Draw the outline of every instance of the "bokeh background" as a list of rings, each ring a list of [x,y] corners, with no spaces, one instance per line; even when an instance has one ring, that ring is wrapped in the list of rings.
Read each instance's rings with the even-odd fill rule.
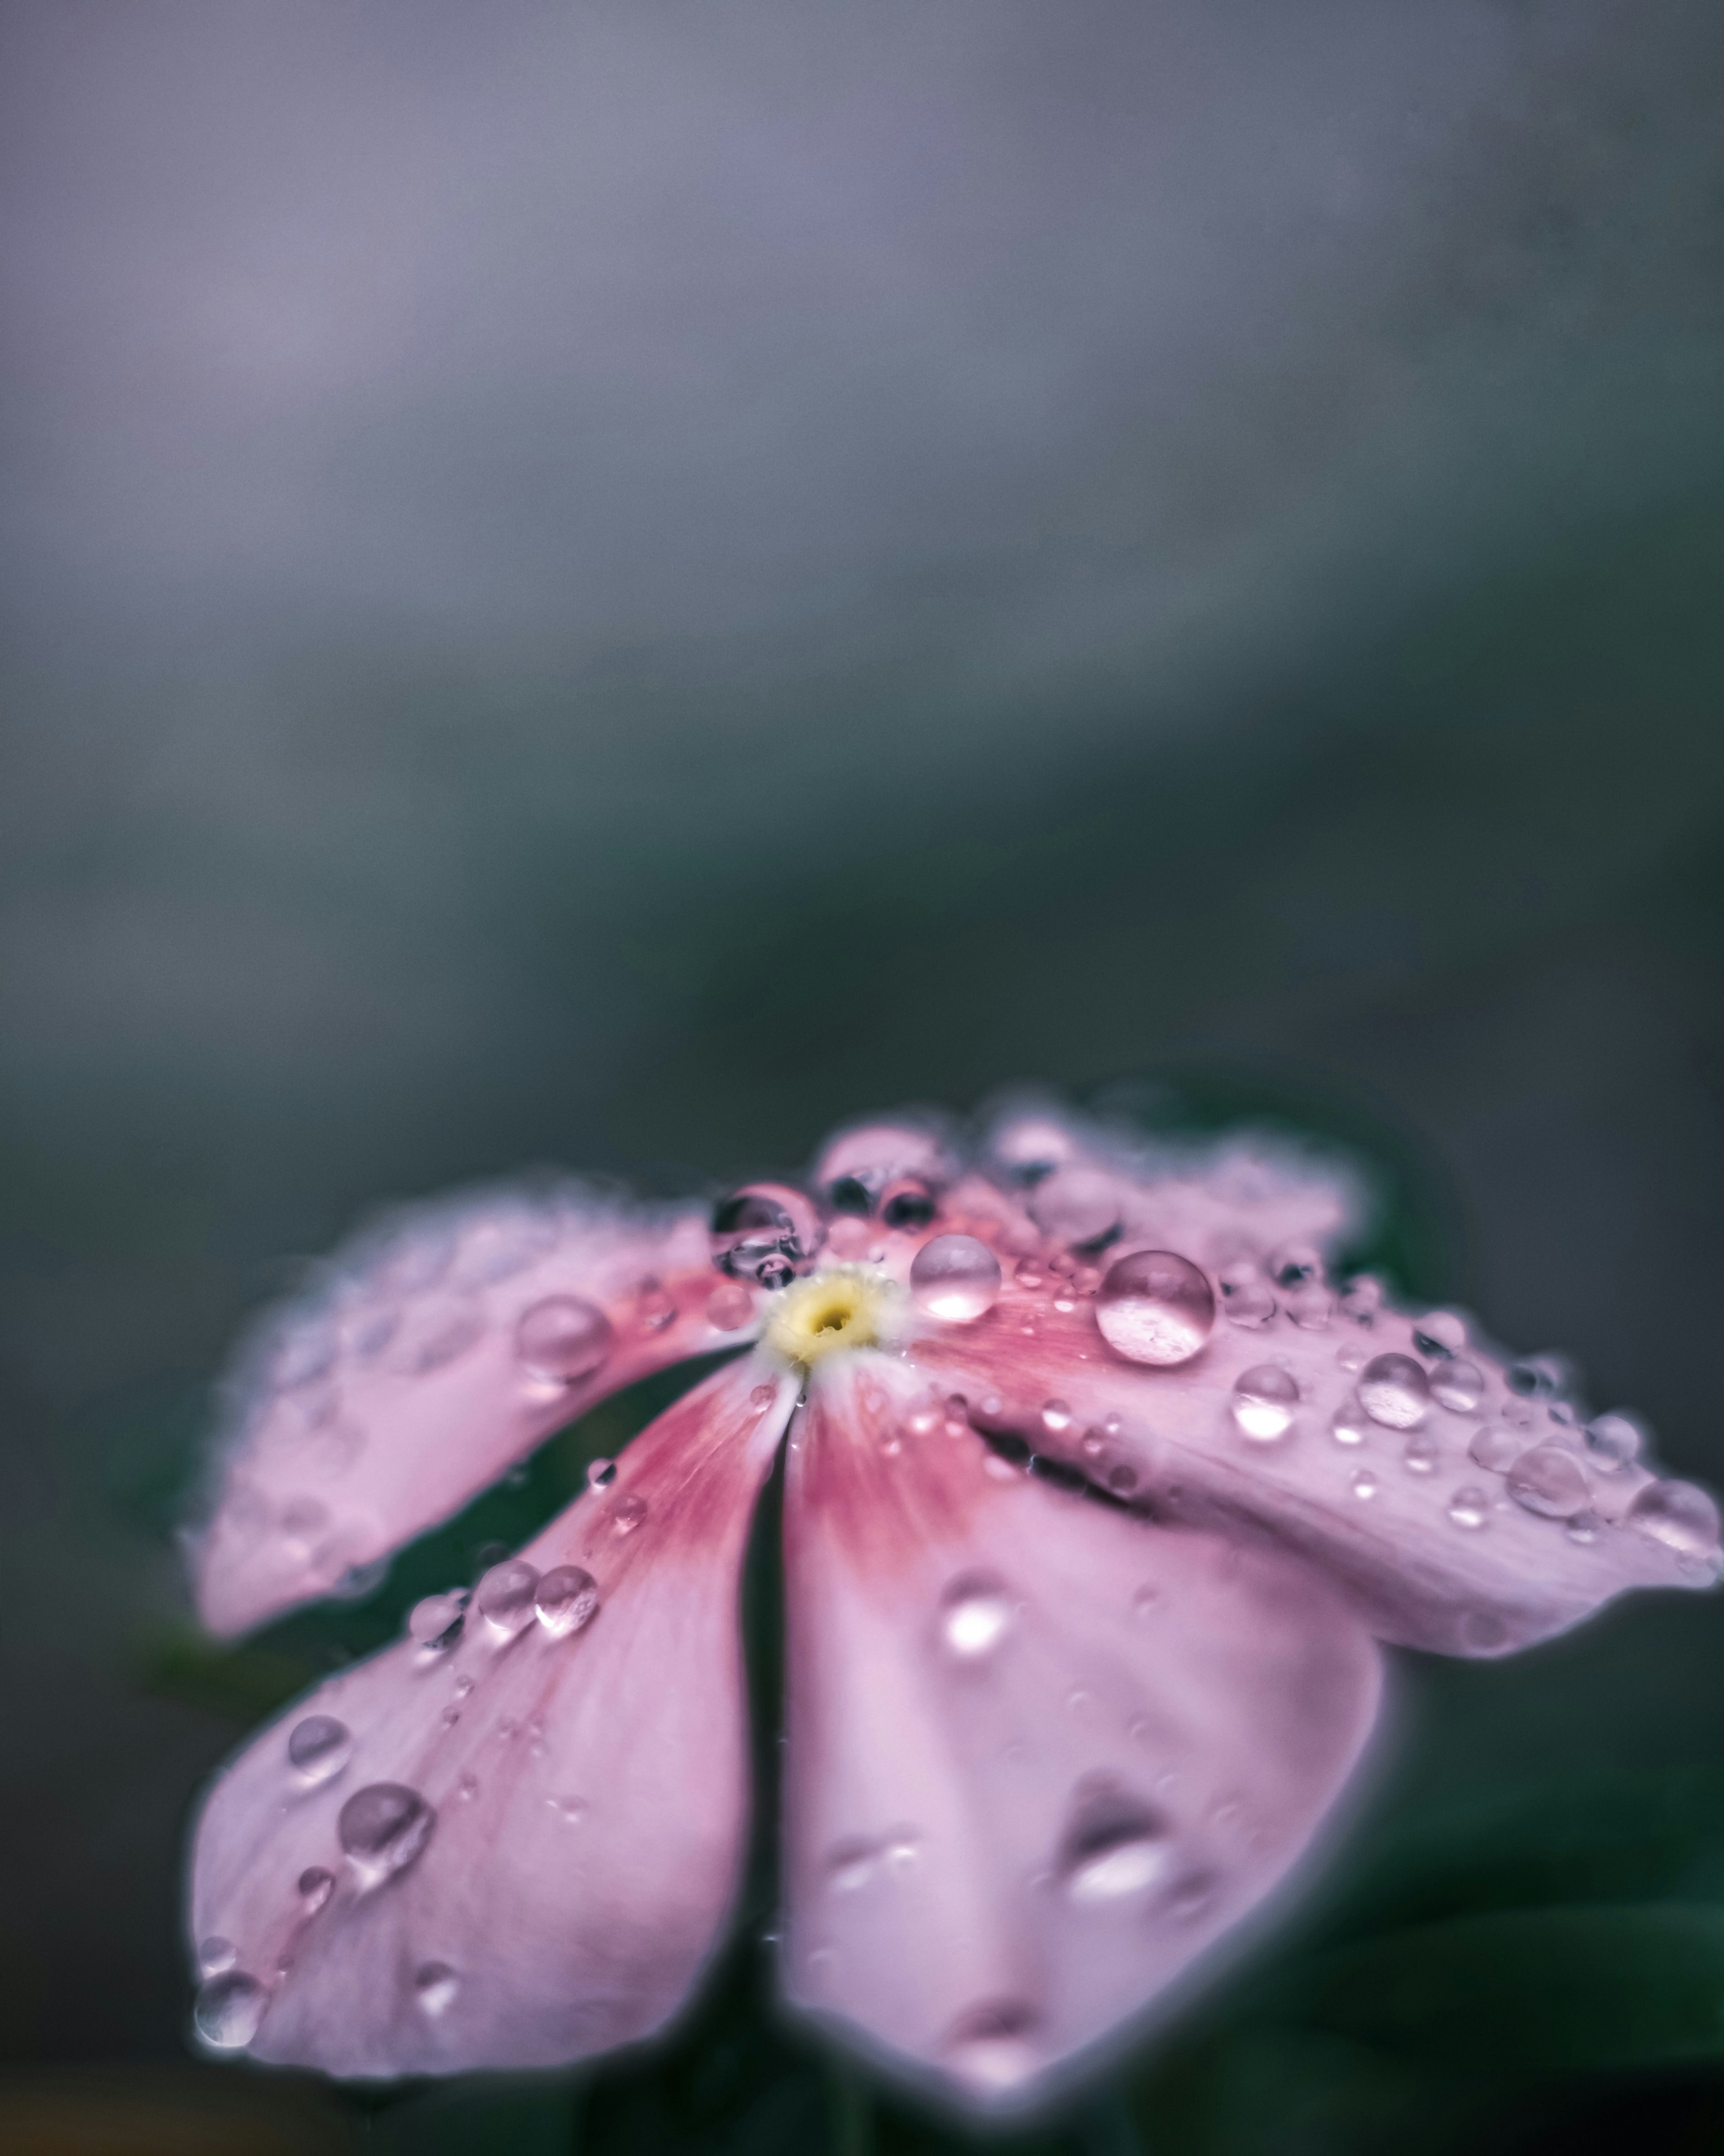
[[[923,2152],[964,2142],[777,2023],[762,2002],[772,1886],[760,1857],[737,1941],[673,2045],[593,2074],[360,2097],[192,2059],[177,1905],[183,1826],[198,1783],[262,1711],[393,1620],[412,1557],[376,1600],[218,1655],[193,1632],[172,1539],[223,1354],[245,1317],[378,1203],[546,1160],[679,1188],[801,1160],[834,1120],[911,1100],[962,1108],[1007,1080],[1038,1079],[1175,1122],[1274,1115],[1360,1147],[1380,1172],[1403,1288],[1480,1308],[1501,1338],[1580,1356],[1595,1404],[1641,1408],[1676,1471],[1724,1481],[1719,1417],[1720,229],[1718,11],[1689,0],[13,0],[0,20],[4,549],[0,1543],[4,1567],[0,2141],[28,2150]],[[1720,1598],[1619,1606],[1566,1640],[1495,1667],[1399,1658],[1399,1712],[1353,1836],[1296,1918],[1172,2032],[1015,2148],[1102,2156],[1709,2148],[1719,2130]],[[437,1565],[546,1511],[598,1439],[576,1430],[433,1552]],[[770,1578],[751,1582],[756,1656],[771,1665]]]

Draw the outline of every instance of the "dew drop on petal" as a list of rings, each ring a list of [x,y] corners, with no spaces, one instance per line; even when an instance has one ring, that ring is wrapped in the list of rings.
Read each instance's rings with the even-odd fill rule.
[[[634,1532],[646,1518],[649,1509],[647,1501],[637,1495],[626,1494],[617,1498],[608,1509],[613,1534],[623,1536]]]
[[[804,1194],[787,1185],[762,1183],[745,1186],[719,1203],[714,1212],[710,1247],[714,1265],[734,1279],[772,1288],[782,1286],[811,1260],[824,1239],[818,1211]]]
[[[194,2004],[194,2021],[199,2035],[210,2047],[225,2050],[241,2049],[250,2044],[258,2033],[267,2003],[267,1994],[260,1983],[244,1971],[232,1970],[216,1976],[200,1988]]]
[[[1274,1294],[1254,1267],[1241,1267],[1224,1272],[1220,1277],[1222,1312],[1230,1322],[1249,1330],[1260,1330],[1268,1325],[1276,1315],[1277,1304]]]
[[[1469,1531],[1480,1529],[1487,1524],[1491,1502],[1486,1491],[1476,1486],[1465,1486],[1453,1493],[1447,1507],[1447,1516],[1454,1525]]]
[[[315,1915],[326,1905],[334,1890],[335,1880],[332,1873],[320,1866],[311,1866],[300,1872],[296,1883],[296,1890],[303,1912],[307,1916]]]
[[[511,1640],[531,1622],[535,1614],[534,1599],[538,1583],[536,1568],[523,1560],[512,1558],[492,1567],[481,1578],[474,1593],[474,1605],[494,1636]]]
[[[1216,1299],[1207,1277],[1196,1265],[1172,1251],[1150,1250],[1131,1253],[1116,1260],[1106,1273],[1095,1304],[1096,1322],[1108,1344],[1128,1361],[1165,1368],[1187,1362],[1203,1348],[1213,1329]]]
[[[350,1732],[341,1722],[328,1715],[315,1714],[298,1721],[290,1732],[286,1743],[289,1763],[305,1784],[314,1786],[329,1780],[343,1770],[351,1755],[353,1746]]]
[[[198,1958],[201,1971],[207,1975],[218,1974],[233,1967],[238,1958],[238,1950],[232,1941],[219,1936],[211,1936],[200,1942],[198,1950]]]
[[[762,1383],[753,1388],[749,1394],[749,1407],[757,1415],[762,1414],[773,1404],[777,1397],[777,1387],[769,1383]]]
[[[1060,1852],[1059,1874],[1069,1899],[1082,1907],[1116,1903],[1140,1894],[1162,1881],[1170,1861],[1167,1823],[1159,1815],[1121,1793],[1102,1793],[1085,1802],[1066,1835]]]
[[[338,1816],[337,1830],[341,1845],[362,1885],[373,1887],[411,1865],[422,1853],[435,1829],[436,1813],[415,1790],[398,1784],[382,1783],[367,1785],[346,1799]]]
[[[634,1310],[634,1322],[638,1331],[654,1332],[667,1329],[678,1316],[676,1304],[659,1280],[649,1276],[638,1285]]]
[[[826,1859],[826,1873],[829,1889],[839,1893],[850,1893],[867,1885],[875,1875],[879,1852],[874,1842],[854,1837],[835,1845]]]
[[[945,1323],[963,1324],[975,1322],[993,1307],[1000,1292],[1003,1276],[998,1258],[984,1242],[967,1235],[950,1234],[934,1237],[917,1251],[909,1271],[912,1305],[919,1313]]]
[[[421,1963],[413,1974],[414,2001],[420,2011],[433,2019],[441,2016],[454,2003],[459,1991],[459,1979],[448,1964],[437,1961]]]
[[[1454,1413],[1470,1414],[1477,1409],[1484,1396],[1485,1380],[1479,1367],[1465,1358],[1451,1357],[1440,1362],[1428,1378],[1431,1394],[1439,1405]]]
[[[1372,1276],[1363,1275],[1349,1281],[1341,1298],[1339,1306],[1342,1315],[1356,1324],[1365,1327],[1373,1325],[1383,1306],[1384,1296],[1382,1282]]]
[[[953,1582],[943,1596],[940,1635],[948,1654],[962,1661],[978,1661],[993,1653],[1012,1628],[1014,1614],[1012,1601],[997,1582],[972,1576]]]
[[[1430,1387],[1423,1367],[1410,1357],[1392,1352],[1373,1358],[1361,1373],[1359,1400],[1372,1419],[1383,1426],[1396,1430],[1410,1430],[1424,1421],[1430,1397]]]
[[[1351,1486],[1353,1496],[1358,1500],[1367,1501],[1374,1497],[1378,1491],[1378,1483],[1375,1474],[1368,1468],[1359,1468],[1352,1475]]]
[[[1643,1444],[1643,1429],[1634,1419],[1620,1412],[1602,1414],[1585,1426],[1585,1439],[1593,1465],[1601,1471],[1611,1474],[1633,1465],[1640,1455]]]
[[[1439,1449],[1434,1439],[1426,1433],[1415,1433],[1408,1439],[1402,1455],[1403,1466],[1408,1473],[1427,1476],[1435,1471],[1440,1459]]]
[[[1525,1435],[1492,1424],[1481,1428],[1473,1437],[1469,1446],[1469,1454],[1475,1464],[1495,1473],[1506,1474],[1526,1448]]]
[[[562,1639],[585,1627],[597,1613],[599,1602],[598,1589],[592,1575],[577,1566],[561,1566],[546,1572],[539,1578],[534,1598],[534,1610],[541,1627],[552,1638]]]
[[[1413,1343],[1419,1353],[1430,1359],[1455,1355],[1467,1343],[1465,1323],[1455,1312],[1436,1310],[1415,1322],[1413,1330]]]
[[[1356,1395],[1343,1402],[1335,1413],[1331,1424],[1331,1435],[1335,1442],[1348,1447],[1355,1447],[1364,1443],[1370,1424]]]
[[[615,1337],[609,1319],[599,1306],[582,1297],[562,1294],[544,1299],[528,1307],[518,1322],[515,1335],[516,1358],[530,1376],[548,1382],[570,1384],[589,1377],[601,1368],[611,1353]]]
[[[463,1629],[465,1598],[460,1592],[452,1591],[423,1597],[410,1609],[406,1624],[408,1635],[422,1646],[428,1649],[452,1647]]]
[[[1589,1545],[1596,1541],[1603,1524],[1597,1514],[1589,1510],[1584,1510],[1572,1517],[1567,1522],[1566,1533],[1570,1541],[1581,1545]]]
[[[1586,1507],[1592,1491],[1585,1471],[1572,1454],[1556,1444],[1543,1444],[1522,1452],[1508,1471],[1506,1486],[1510,1496],[1525,1510],[1542,1517],[1567,1519]]]
[[[1711,1558],[1719,1548],[1720,1525],[1717,1507],[1707,1492],[1694,1485],[1675,1481],[1658,1481],[1646,1486],[1636,1496],[1626,1516],[1633,1527],[1683,1556],[1699,1558]]]
[[[1042,1405],[1039,1419],[1044,1430],[1051,1436],[1060,1435],[1070,1428],[1074,1417],[1070,1405],[1063,1399],[1049,1399]]]
[[[1120,1219],[1120,1188],[1114,1178],[1101,1171],[1080,1166],[1060,1167],[1034,1186],[1027,1201],[1031,1219],[1047,1234],[1071,1246],[1097,1244],[1116,1230]]]
[[[1265,1364],[1247,1370],[1235,1382],[1229,1412],[1241,1435],[1258,1444],[1273,1443],[1283,1438],[1292,1425],[1299,1400],[1298,1385],[1289,1372],[1275,1365]]]
[[[706,1304],[706,1316],[716,1330],[728,1332],[736,1331],[747,1326],[754,1316],[754,1299],[748,1289],[738,1281],[729,1281],[711,1292]]]
[[[896,1232],[913,1233],[930,1224],[936,1216],[939,1204],[931,1188],[919,1178],[906,1177],[889,1183],[881,1194],[879,1210],[884,1226]]]

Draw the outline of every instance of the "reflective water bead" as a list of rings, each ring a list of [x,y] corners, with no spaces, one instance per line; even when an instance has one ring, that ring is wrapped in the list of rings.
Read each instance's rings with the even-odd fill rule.
[[[808,1266],[824,1239],[818,1211],[803,1194],[788,1185],[765,1183],[747,1185],[718,1204],[713,1215],[710,1245],[714,1265],[733,1278],[776,1288]]]
[[[1604,1472],[1614,1473],[1633,1465],[1639,1456],[1644,1441],[1642,1428],[1634,1418],[1619,1411],[1601,1414],[1585,1426],[1585,1440],[1594,1464]]]
[[[1060,1870],[1068,1897],[1079,1905],[1107,1904],[1141,1894],[1163,1880],[1170,1861],[1167,1822],[1157,1814],[1121,1792],[1103,1789],[1084,1799],[1060,1849]]]
[[[1188,1361],[1204,1347],[1213,1328],[1216,1306],[1213,1292],[1205,1275],[1187,1259],[1167,1250],[1134,1251],[1114,1262],[1106,1274],[1095,1302],[1096,1322],[1108,1344],[1126,1360],[1167,1368]]]
[[[315,1915],[326,1905],[334,1890],[335,1880],[332,1874],[321,1866],[310,1866],[300,1873],[296,1882],[296,1890],[304,1913],[308,1916]]]
[[[1417,1433],[1408,1438],[1402,1455],[1403,1465],[1408,1472],[1422,1476],[1432,1474],[1439,1463],[1440,1453],[1435,1440],[1427,1433]]]
[[[433,2019],[439,2017],[454,2004],[459,1989],[459,1979],[449,1964],[437,1960],[420,1964],[414,1972],[413,1983],[415,2003],[420,2011]]]
[[[649,1276],[640,1281],[637,1291],[634,1310],[634,1321],[637,1329],[649,1333],[663,1330],[674,1322],[678,1313],[675,1303],[656,1277]]]
[[[599,1602],[598,1589],[592,1575],[577,1566],[561,1566],[546,1572],[539,1578],[534,1598],[534,1611],[541,1625],[552,1638],[562,1639],[583,1628],[596,1614]]]
[[[747,1326],[754,1316],[754,1298],[749,1289],[740,1281],[731,1281],[722,1283],[708,1296],[705,1307],[708,1321],[718,1331],[735,1332]]]
[[[912,1233],[930,1224],[936,1216],[939,1204],[930,1186],[919,1178],[906,1177],[895,1179],[883,1191],[879,1204],[880,1218],[885,1227],[896,1232]]]
[[[1229,1322],[1250,1330],[1260,1330],[1266,1327],[1276,1315],[1277,1306],[1275,1296],[1254,1267],[1227,1270],[1220,1277],[1221,1309]]]
[[[517,1360],[530,1376],[550,1383],[572,1384],[594,1374],[608,1358],[615,1342],[613,1327],[603,1310],[582,1296],[562,1295],[545,1298],[527,1308],[516,1325],[515,1346]]]
[[[961,1233],[936,1236],[920,1248],[911,1263],[909,1277],[912,1305],[919,1313],[945,1323],[971,1323],[983,1317],[996,1303],[1002,1287],[1002,1270],[996,1254],[978,1239]]]
[[[1331,1422],[1330,1433],[1334,1442],[1353,1448],[1363,1443],[1370,1428],[1369,1419],[1356,1395],[1342,1404],[1335,1412]]]
[[[421,1646],[428,1649],[452,1646],[459,1636],[463,1625],[466,1595],[456,1590],[423,1597],[410,1609],[407,1620],[408,1634]]]
[[[1465,1358],[1453,1357],[1440,1361],[1428,1379],[1432,1395],[1439,1405],[1453,1413],[1468,1414],[1476,1411],[1483,1399],[1485,1386],[1484,1373],[1478,1366]]]
[[[1506,1379],[1511,1390],[1524,1398],[1546,1399],[1556,1397],[1568,1391],[1572,1371],[1563,1358],[1552,1355],[1542,1355],[1523,1358],[1509,1367]]]
[[[366,1786],[347,1799],[338,1815],[337,1831],[340,1843],[362,1887],[372,1887],[405,1869],[421,1856],[437,1824],[435,1810],[414,1790],[399,1784],[380,1783]]]
[[[1414,1322],[1412,1336],[1414,1346],[1419,1354],[1431,1360],[1456,1354],[1466,1343],[1466,1330],[1463,1320],[1454,1312],[1439,1310],[1429,1313]]]
[[[1116,1231],[1120,1217],[1119,1188],[1114,1178],[1101,1171],[1079,1166],[1059,1168],[1034,1187],[1027,1204],[1032,1220],[1047,1234],[1074,1247],[1099,1244]]]
[[[1467,1486],[1454,1491],[1447,1507],[1447,1517],[1456,1526],[1470,1531],[1481,1528],[1487,1523],[1491,1503],[1489,1495],[1477,1486]]]
[[[1325,1271],[1321,1255],[1312,1245],[1296,1242],[1281,1246],[1265,1261],[1265,1270],[1277,1286],[1290,1290],[1324,1281]]]
[[[1587,1507],[1591,1486],[1583,1469],[1572,1454],[1556,1444],[1543,1444],[1522,1452],[1508,1471],[1506,1481],[1507,1493],[1524,1509],[1542,1517],[1566,1519]]]
[[[607,1487],[616,1480],[617,1463],[610,1458],[600,1456],[589,1460],[585,1470],[585,1479],[589,1489],[596,1490]]]
[[[762,1414],[773,1404],[777,1396],[777,1387],[770,1383],[762,1383],[752,1388],[748,1397],[748,1404],[752,1411],[757,1415]]]
[[[647,1517],[649,1507],[646,1501],[637,1495],[629,1494],[618,1497],[609,1507],[613,1532],[619,1537],[635,1531]]]
[[[1326,1287],[1316,1282],[1293,1290],[1284,1296],[1284,1307],[1294,1323],[1303,1330],[1317,1331],[1327,1329],[1333,1315],[1336,1301]]]
[[[539,1582],[536,1568],[521,1559],[509,1559],[491,1568],[481,1578],[474,1593],[474,1605],[492,1633],[500,1639],[512,1640],[531,1623],[535,1614],[534,1596]]]
[[[1070,1406],[1062,1399],[1050,1399],[1043,1404],[1039,1418],[1044,1430],[1050,1435],[1059,1436],[1070,1429],[1074,1419]]]
[[[286,1748],[289,1763],[303,1782],[316,1786],[333,1779],[348,1763],[353,1748],[351,1735],[345,1725],[331,1716],[316,1713],[296,1722],[289,1734]]]
[[[1569,1540],[1578,1544],[1588,1545],[1595,1542],[1603,1525],[1598,1515],[1589,1510],[1583,1510],[1568,1521],[1565,1531]]]
[[[1430,1387],[1423,1366],[1408,1356],[1391,1352],[1372,1358],[1360,1375],[1359,1400],[1372,1419],[1383,1426],[1396,1430],[1409,1430],[1424,1422],[1430,1397]]]
[[[1276,1366],[1266,1364],[1247,1370],[1235,1382],[1230,1408],[1232,1418],[1241,1435],[1256,1443],[1272,1443],[1284,1437],[1292,1424],[1299,1400],[1299,1388],[1290,1373]]]
[[[954,1581],[942,1600],[941,1635],[947,1651],[962,1661],[976,1661],[991,1654],[1012,1627],[1014,1611],[1010,1599],[998,1583],[977,1576]]]
[[[1475,1464],[1494,1473],[1506,1474],[1527,1447],[1525,1435],[1493,1424],[1486,1424],[1475,1434],[1469,1445],[1469,1455]]]
[[[1375,1277],[1367,1275],[1357,1276],[1348,1282],[1341,1297],[1339,1306],[1342,1315],[1356,1324],[1365,1327],[1373,1325],[1383,1306],[1384,1293],[1382,1282]]]
[[[200,1969],[205,1975],[214,1975],[233,1968],[238,1958],[238,1950],[232,1941],[219,1936],[212,1936],[201,1941],[197,1953]]]
[[[1378,1478],[1371,1470],[1362,1467],[1354,1471],[1351,1479],[1351,1486],[1353,1496],[1362,1502],[1374,1498],[1378,1488]]]
[[[194,2002],[193,2018],[198,2034],[206,2044],[218,2050],[243,2049],[252,2042],[259,2030],[269,1995],[257,1979],[243,1971],[233,1970],[216,1976],[200,1988]]]
[[[1713,1556],[1719,1548],[1720,1525],[1717,1507],[1707,1492],[1694,1485],[1672,1481],[1658,1481],[1646,1486],[1636,1496],[1626,1515],[1630,1526],[1685,1557],[1701,1558]]]

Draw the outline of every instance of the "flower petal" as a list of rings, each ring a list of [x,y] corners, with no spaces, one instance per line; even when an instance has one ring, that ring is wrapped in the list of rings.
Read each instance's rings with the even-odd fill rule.
[[[320,1688],[256,1739],[213,1785],[196,1830],[192,1927],[208,1974],[198,2020],[211,2041],[346,2076],[384,2076],[562,2062],[647,2035],[675,2011],[694,1981],[732,1897],[742,1847],[748,1795],[736,1583],[752,1509],[795,1399],[795,1385],[747,1361],[718,1372],[644,1431],[620,1460],[613,1482],[581,1498],[513,1563],[481,1581],[457,1642],[439,1650],[406,1641]]]
[[[1623,1590],[1637,1586],[1709,1586],[1718,1578],[1716,1517],[1703,1492],[1658,1480],[1636,1459],[1614,1460],[1587,1438],[1547,1364],[1509,1365],[1468,1336],[1453,1312],[1411,1319],[1361,1291],[1339,1300],[1319,1284],[1293,1290],[1297,1322],[1268,1295],[1242,1324],[1220,1314],[1205,1345],[1176,1368],[1125,1360],[1101,1334],[1096,1301],[1056,1277],[1050,1290],[1013,1286],[982,1323],[925,1332],[911,1352],[944,1389],[962,1393],[979,1429],[1070,1464],[1118,1496],[1190,1525],[1254,1529],[1311,1560],[1349,1594],[1382,1639],[1470,1656],[1502,1654],[1564,1630]]]
[[[195,1549],[199,1611],[212,1630],[231,1635],[318,1594],[453,1512],[556,1429],[607,1394],[671,1362],[747,1339],[755,1327],[753,1296],[711,1270],[705,1215],[696,1209],[642,1212],[571,1185],[529,1194],[503,1193],[413,1209],[339,1255],[314,1291],[262,1326],[232,1381],[233,1435],[222,1463],[217,1503]]]
[[[786,1820],[787,1989],[795,2004],[861,2034],[886,2061],[973,2103],[1039,2098],[1063,2068],[1158,1997],[1286,1875],[1344,1784],[1370,1728],[1379,1690],[1378,1656],[1364,1630],[1308,1567],[1057,1491],[993,1457],[966,1425],[938,1417],[901,1363],[861,1355],[821,1368],[791,1440],[786,1513],[789,1679]]]

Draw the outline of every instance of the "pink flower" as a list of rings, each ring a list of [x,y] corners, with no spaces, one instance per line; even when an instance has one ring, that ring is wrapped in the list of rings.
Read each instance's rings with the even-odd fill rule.
[[[737,1578],[753,1506],[788,1432],[784,1526],[788,1664],[782,1965],[788,1999],[890,2069],[977,2105],[1035,2101],[1173,1997],[1308,1850],[1357,1764],[1378,1710],[1380,1640],[1472,1656],[1505,1654],[1568,1627],[1626,1587],[1711,1584],[1719,1575],[1717,1513],[1701,1490],[1655,1478],[1630,1416],[1583,1420],[1554,1361],[1505,1363],[1454,1313],[1400,1314],[1368,1279],[1332,1288],[1322,1258],[1354,1223],[1357,1194],[1334,1168],[1243,1142],[1184,1157],[1145,1155],[1051,1113],[1018,1111],[965,1167],[941,1132],[907,1122],[849,1132],[826,1148],[813,1192],[756,1185],[704,1214],[636,1209],[574,1187],[413,1211],[348,1253],[250,1356],[213,1515],[197,1553],[203,1614],[229,1634],[321,1594],[444,1517],[603,1395],[678,1358],[753,1342],[652,1423],[578,1502],[474,1589],[420,1604],[401,1643],[325,1684],[255,1739],[214,1784],[198,1826],[190,1913],[205,1973],[197,2022],[209,2044],[351,2076],[546,2066],[599,2053],[660,2029],[697,1984],[736,1895],[749,1804]]]

